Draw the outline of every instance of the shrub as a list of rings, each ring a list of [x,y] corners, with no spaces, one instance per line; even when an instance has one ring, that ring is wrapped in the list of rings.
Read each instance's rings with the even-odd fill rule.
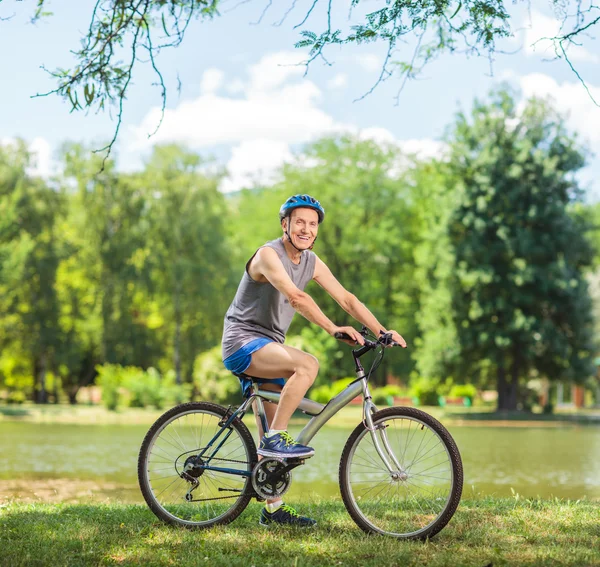
[[[319,403],[325,404],[332,398],[331,391],[331,387],[328,385],[324,385],[311,389],[308,394],[309,398]]]
[[[152,367],[145,371],[141,368],[133,366],[123,367],[119,365],[105,364],[96,368],[99,375],[97,382],[102,389],[102,400],[107,409],[114,411],[120,405],[124,404],[130,407],[144,408],[152,406],[158,409],[164,408],[168,404],[173,405],[189,399],[190,384],[179,385],[175,384],[175,371],[169,370],[162,378],[158,371]]]
[[[357,378],[349,377],[334,381],[329,385],[324,385],[311,389],[308,393],[309,398],[317,402],[325,404],[332,398],[340,393],[352,382]]]
[[[18,390],[13,390],[8,393],[6,400],[6,404],[22,404],[26,401],[26,397],[25,392]]]
[[[115,411],[119,405],[121,400],[121,394],[120,390],[121,384],[121,366],[112,364],[97,365],[95,370],[99,373],[96,382],[101,388],[102,393],[101,398],[104,405],[109,411]]]
[[[386,391],[384,387],[380,388],[376,388],[371,391],[372,400],[374,404],[379,405],[393,405],[393,396],[389,395]]]
[[[241,391],[239,379],[233,375],[224,367],[221,356],[221,347],[217,346],[199,355],[195,360],[193,378],[196,390],[200,399],[206,401],[211,401],[222,404],[239,404],[241,400]]]
[[[466,384],[462,385],[457,384],[451,387],[449,394],[449,397],[454,398],[460,398],[460,397],[469,399],[470,403],[472,403],[477,393],[476,387],[470,384]]]
[[[420,405],[439,405],[438,398],[438,393],[439,381],[434,380],[423,377],[419,377],[411,383],[410,391],[412,396],[418,398]]]

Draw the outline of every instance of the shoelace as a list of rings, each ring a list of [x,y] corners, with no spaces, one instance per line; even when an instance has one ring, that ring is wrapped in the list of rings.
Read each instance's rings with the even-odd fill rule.
[[[300,516],[293,507],[283,504],[281,507],[282,510],[289,513],[292,517],[300,517]]]
[[[286,446],[296,445],[297,444],[290,434],[285,431],[280,434],[281,438],[285,441]]]

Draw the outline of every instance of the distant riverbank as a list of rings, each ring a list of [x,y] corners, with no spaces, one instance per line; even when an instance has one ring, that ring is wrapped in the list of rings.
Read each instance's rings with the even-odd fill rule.
[[[106,424],[144,424],[151,425],[167,408],[162,410],[134,408],[125,408],[115,411],[109,411],[101,405],[72,405],[65,404],[55,405],[21,404],[23,405],[0,405],[0,421],[21,421],[41,423]],[[523,412],[496,412],[489,409],[477,407],[471,408],[443,408],[436,406],[426,406],[420,408],[444,423],[450,423],[455,426],[463,425],[474,426],[495,426],[518,427],[531,425],[551,427],[572,424],[581,424],[600,425],[600,409],[588,410],[560,410],[553,414],[538,414]],[[345,406],[327,425],[345,427],[357,424],[362,418],[362,406]],[[298,412],[293,422],[301,426],[309,417]]]

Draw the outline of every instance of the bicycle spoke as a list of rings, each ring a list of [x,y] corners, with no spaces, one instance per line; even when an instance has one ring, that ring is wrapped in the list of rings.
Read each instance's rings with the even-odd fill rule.
[[[375,424],[385,429],[391,457],[395,457],[401,466],[401,470],[389,472],[374,445],[369,431],[362,432],[354,442],[353,449],[348,458],[346,473],[352,506],[361,519],[361,528],[364,522],[371,529],[389,534],[409,537],[416,536],[435,524],[446,509],[453,489],[452,463],[444,441],[436,431],[424,421],[403,414],[399,409],[398,414],[383,418]]]
[[[219,424],[223,416],[215,414],[210,410],[194,410],[175,415],[158,430],[148,448],[145,461],[146,481],[152,500],[167,517],[178,522],[192,523],[196,525],[210,525],[243,502],[244,508],[248,500],[245,489],[249,478],[236,474],[232,471],[249,471],[252,464],[246,443],[235,426],[222,430]],[[196,478],[196,485],[180,476],[185,464],[188,468],[189,475]],[[211,471],[211,465],[231,470]],[[206,452],[206,447],[212,442],[212,447]],[[229,490],[240,494],[225,494]]]

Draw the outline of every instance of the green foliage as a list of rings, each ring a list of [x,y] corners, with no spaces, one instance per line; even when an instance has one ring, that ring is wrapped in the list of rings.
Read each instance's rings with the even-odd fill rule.
[[[233,404],[239,404],[242,399],[241,389],[239,379],[233,375],[224,367],[221,356],[221,347],[217,346],[197,356],[194,365],[194,386],[199,400],[210,401],[226,405]]]
[[[97,382],[101,390],[101,396],[102,402],[107,409],[111,411],[116,411],[121,402],[121,389],[122,383],[121,366],[112,364],[106,364],[95,367],[98,373]]]
[[[357,379],[354,377],[350,377],[336,380],[329,385],[325,384],[321,386],[309,390],[308,395],[309,398],[320,403],[326,403],[331,399],[340,393],[351,383]]]
[[[181,385],[176,384],[174,371],[169,371],[162,377],[156,369],[150,368],[146,370],[133,366],[125,366],[109,364],[96,366],[98,374],[97,384],[102,388],[102,401],[106,408],[114,412],[121,404],[131,407],[143,408],[150,407],[161,409],[167,406],[181,403],[189,399],[191,388],[189,384]]]
[[[438,399],[440,394],[440,381],[438,380],[425,378],[424,376],[420,376],[412,381],[410,390],[411,396],[418,399],[418,403],[421,405],[435,406],[439,405]]]
[[[551,379],[585,380],[591,372],[592,335],[589,294],[582,272],[591,260],[591,251],[583,236],[584,222],[568,208],[582,196],[572,175],[584,165],[585,153],[574,138],[567,134],[562,119],[546,101],[531,99],[520,113],[510,92],[501,90],[492,93],[490,103],[476,102],[469,117],[460,113],[449,135],[449,162],[437,164],[437,171],[426,170],[422,176],[434,180],[426,197],[436,210],[425,212],[426,238],[417,253],[421,276],[427,282],[419,319],[423,332],[417,355],[420,371],[426,375],[469,375],[484,385],[493,379],[499,383],[499,408],[516,409],[520,384],[532,369]]]
[[[477,394],[477,390],[475,386],[471,384],[456,384],[451,387],[449,393],[449,397],[454,398],[459,398],[461,397],[469,399],[472,404],[474,399]]]
[[[382,388],[376,388],[371,391],[372,400],[374,404],[379,405],[392,405],[393,401],[393,397],[386,393],[386,391]]]

